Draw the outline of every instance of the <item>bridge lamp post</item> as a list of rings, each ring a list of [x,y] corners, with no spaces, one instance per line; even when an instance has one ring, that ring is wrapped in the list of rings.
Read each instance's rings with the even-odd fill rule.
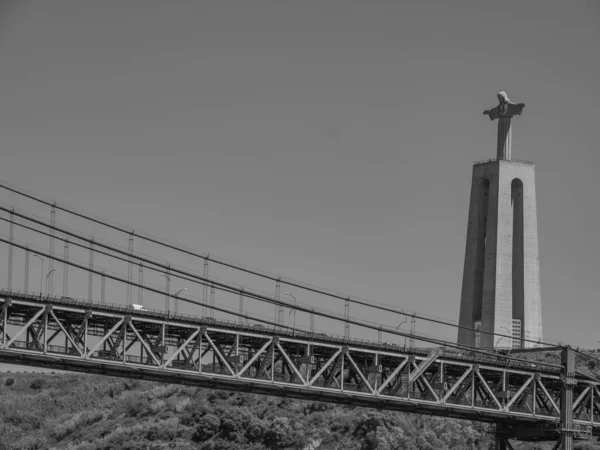
[[[396,328],[397,331],[400,330],[401,326],[408,321],[406,317]],[[404,348],[406,351],[406,340],[407,338],[405,334],[404,339]]]
[[[186,288],[182,288],[175,292],[176,293],[172,296],[176,298],[175,310],[175,314],[178,314],[178,305],[179,301],[178,300],[178,296],[182,291],[186,291],[188,289]]]
[[[512,336],[512,332],[505,326],[500,326],[500,327],[508,332],[508,334]],[[498,340],[497,347],[500,347],[499,344],[500,343],[502,339],[506,338],[507,339],[513,339],[511,338],[506,337],[508,336],[503,336]],[[511,342],[509,340],[509,347],[511,346]]]
[[[42,265],[40,275],[40,300],[43,294],[43,287],[44,267],[44,259],[40,255],[36,254],[33,255],[38,258],[41,262]]]
[[[171,284],[171,277],[169,274],[160,272],[160,275],[165,277],[166,283],[166,288],[165,290],[167,294],[166,303],[165,307],[168,315],[170,314],[171,290],[170,288]],[[175,297],[175,309],[174,313],[178,315],[178,295],[183,291],[187,290],[187,288],[182,288],[173,294],[173,297]]]
[[[167,294],[165,309],[168,316],[170,313],[170,283],[171,279],[170,275],[161,272],[160,275],[165,277],[166,284],[166,288],[165,290]]]
[[[45,279],[46,277],[46,284],[48,284],[48,280],[51,275],[59,269],[54,268],[47,273]]]
[[[296,310],[295,308],[289,311],[288,317],[293,311],[293,332],[295,336],[295,326],[296,314]],[[290,293],[289,292],[285,292],[285,296],[286,295],[292,298],[293,301],[295,306],[296,306],[297,302],[296,297]]]

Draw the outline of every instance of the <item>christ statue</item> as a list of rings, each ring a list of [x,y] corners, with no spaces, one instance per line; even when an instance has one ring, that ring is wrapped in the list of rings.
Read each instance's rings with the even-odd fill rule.
[[[497,94],[499,105],[492,109],[483,111],[483,114],[489,116],[490,120],[498,119],[497,160],[511,160],[511,118],[516,115],[521,115],[522,111],[525,106],[525,103],[514,103],[510,101],[507,95],[503,90]]]

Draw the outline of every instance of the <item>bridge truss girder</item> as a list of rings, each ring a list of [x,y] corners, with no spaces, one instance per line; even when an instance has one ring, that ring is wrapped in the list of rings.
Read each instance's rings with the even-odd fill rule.
[[[372,348],[373,344],[333,343],[317,335],[291,336],[278,330],[222,323],[209,318],[175,320],[164,316],[85,302],[67,302],[54,298],[42,299],[24,296],[0,299],[0,361],[103,374],[251,392],[460,418],[502,424],[499,435],[527,439],[532,438],[515,432],[523,424],[532,429],[542,427],[544,436],[560,435],[561,395],[565,381],[558,372],[551,373],[532,367],[527,370],[508,367],[500,360],[495,364],[484,364],[455,359],[438,349],[427,355],[415,355],[409,351]],[[573,383],[573,429],[600,434],[600,384],[591,380],[575,379]],[[64,345],[52,344],[62,338]]]

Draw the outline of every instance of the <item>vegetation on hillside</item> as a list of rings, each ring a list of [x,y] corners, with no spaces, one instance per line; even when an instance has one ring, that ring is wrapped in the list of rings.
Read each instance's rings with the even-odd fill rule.
[[[68,374],[0,373],[0,449],[44,449],[48,448],[89,449],[157,449],[166,448],[233,449],[342,449],[346,450],[393,449],[437,450],[458,449],[493,449],[493,438],[488,425],[473,422],[296,400],[183,386],[90,375]],[[533,450],[551,448],[550,444],[524,444],[514,448]],[[587,450],[600,449],[592,443],[579,443],[576,448]]]

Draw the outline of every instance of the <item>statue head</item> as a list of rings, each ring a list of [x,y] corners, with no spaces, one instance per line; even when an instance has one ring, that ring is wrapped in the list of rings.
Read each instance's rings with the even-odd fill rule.
[[[509,103],[510,101],[506,93],[507,92],[501,91],[497,94],[497,96],[500,103],[500,104]]]

